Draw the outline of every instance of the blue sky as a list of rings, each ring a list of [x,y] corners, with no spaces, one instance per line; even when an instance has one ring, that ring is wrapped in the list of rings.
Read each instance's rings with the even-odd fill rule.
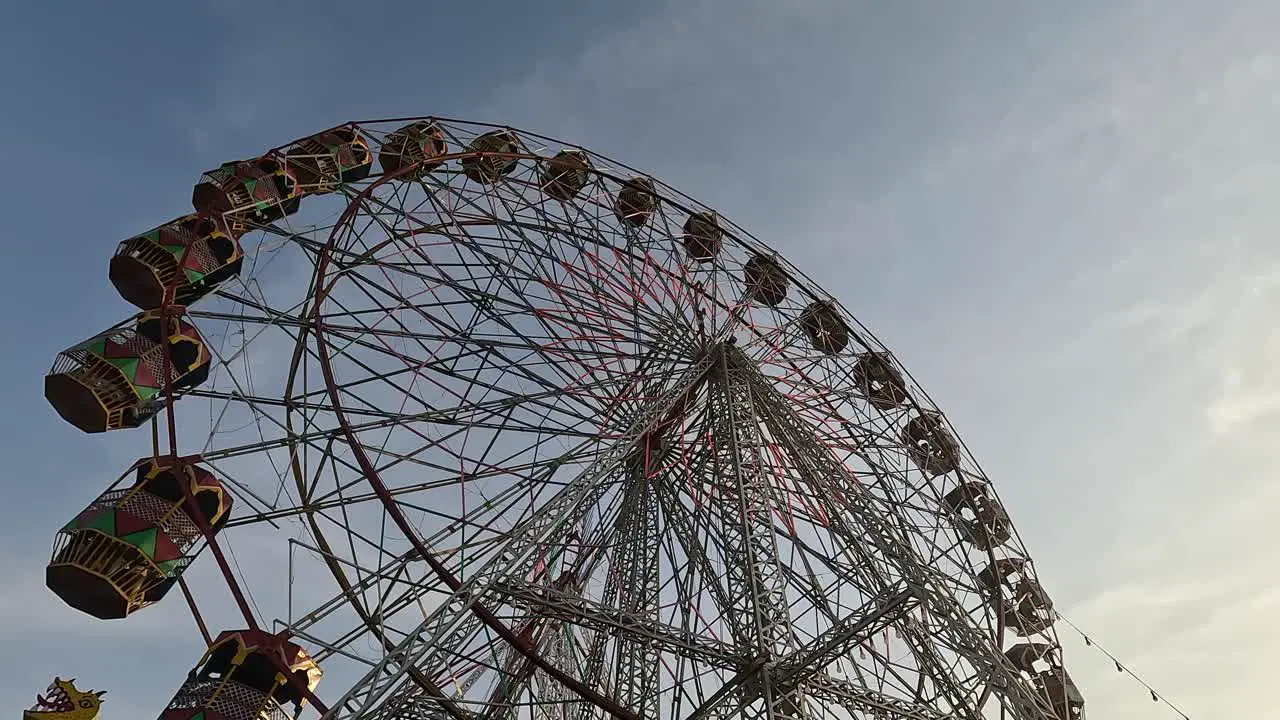
[[[749,228],[824,285],[884,340],[948,413],[999,489],[1058,606],[1195,716],[1269,719],[1267,658],[1280,638],[1274,566],[1280,535],[1273,520],[1280,347],[1272,310],[1280,296],[1280,204],[1273,200],[1280,173],[1279,6],[1235,0],[1104,0],[1041,4],[734,0],[457,3],[452,11],[415,2],[293,2],[77,4],[29,3],[0,24],[0,91],[9,101],[0,122],[0,210],[9,251],[0,271],[9,338],[0,365],[10,411],[0,415],[0,444],[8,460],[0,527],[0,707],[21,707],[58,672],[111,691],[103,718],[158,712],[181,674],[194,657],[191,633],[169,606],[110,627],[88,623],[44,593],[38,580],[53,531],[137,455],[137,438],[83,436],[59,421],[41,398],[41,376],[58,349],[122,318],[128,311],[106,282],[106,260],[118,239],[182,212],[199,171],[344,120],[427,113],[504,123],[577,142],[657,175]],[[1096,713],[1170,718],[1097,654],[1069,645],[1068,663]]]

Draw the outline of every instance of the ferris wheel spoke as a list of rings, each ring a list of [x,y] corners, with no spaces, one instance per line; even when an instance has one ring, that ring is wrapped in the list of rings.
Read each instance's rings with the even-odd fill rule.
[[[223,391],[195,389],[185,392],[184,396],[220,401],[226,403],[237,403],[261,410],[267,415],[266,408],[287,408],[302,411],[324,412],[329,408],[318,402],[309,402],[292,398],[280,398],[248,395],[237,391]],[[398,421],[401,416],[393,412],[366,409],[362,412],[354,410],[353,414],[376,417]]]
[[[565,396],[564,387],[547,387],[538,392],[523,391],[517,393],[497,384],[478,382],[480,386],[489,392],[503,393],[503,397],[488,400],[478,399],[471,403],[459,403],[455,412],[492,413],[518,402],[544,403],[547,399]],[[336,385],[342,392],[352,394],[364,389],[376,389],[369,386],[388,382],[393,378],[405,375],[415,375],[420,368],[413,367],[379,372],[365,366],[367,372],[363,378],[344,381]],[[455,355],[437,354],[435,367],[442,375],[458,381],[476,381],[474,376],[441,367],[447,362],[456,362],[468,357],[483,358],[490,349],[482,346],[468,351],[459,350]],[[601,390],[608,387],[602,382],[598,384],[586,384],[577,392],[581,395],[593,390]],[[402,412],[400,416],[415,417]]]
[[[842,452],[846,465],[864,464],[879,480],[867,489],[879,498],[884,516],[895,520],[902,529],[911,528],[917,533],[913,539],[914,548],[924,556],[931,571],[951,584],[963,595],[977,596],[983,592],[973,580],[978,573],[970,563],[961,539],[954,534],[954,519],[944,511],[946,504],[942,496],[928,480],[918,485],[907,485],[901,480],[910,473],[900,470],[890,470],[883,461],[877,462],[872,454],[876,447],[893,447],[887,443],[868,442],[868,435],[861,435],[857,442],[851,443],[843,428],[848,426],[847,420],[839,423],[815,424],[821,442],[832,449],[857,447]],[[837,412],[835,406],[828,404],[828,413]],[[901,468],[901,459],[894,463]]]
[[[526,487],[514,485],[503,490],[499,495],[489,498],[486,503],[490,517],[499,518],[507,516],[510,505],[526,492]],[[490,554],[484,546],[493,544],[492,540],[500,540],[502,536],[496,536],[491,540],[483,541],[472,538],[465,540],[472,553],[470,561],[475,562]],[[452,528],[445,528],[435,535],[425,539],[429,544],[434,545],[452,536]],[[464,525],[483,530],[483,518],[473,513]],[[539,480],[536,475],[530,475],[529,484],[536,484]],[[414,597],[406,597],[403,601],[407,604],[415,601]],[[403,558],[401,562],[412,562],[412,556]],[[456,555],[452,550],[444,554],[448,557]],[[396,611],[402,608],[391,608]],[[459,570],[464,569],[459,565]]]
[[[474,377],[470,377],[449,371],[440,366],[450,360],[457,361],[469,356],[482,356],[481,347],[470,350],[461,350],[455,355],[438,355],[433,367],[436,372],[460,380],[464,380],[475,386],[483,387],[498,392],[504,389],[495,385],[479,381]],[[504,367],[519,371],[526,379],[543,384],[548,384],[542,377],[532,371],[539,367],[553,367],[549,359],[545,364],[518,363],[506,359]],[[482,354],[487,358],[501,357],[498,344],[488,344],[482,348],[488,351]],[[578,392],[571,395],[572,399],[578,399],[592,390],[589,383],[578,388]],[[570,383],[566,383],[551,387],[545,392],[554,392],[563,397],[564,389]],[[344,388],[354,382],[367,382],[376,375],[370,369],[366,369],[367,379],[344,383]],[[388,376],[384,374],[379,379],[386,380]],[[379,333],[375,329],[371,334],[375,336]]]
[[[365,572],[359,580],[350,583],[338,594],[296,618],[289,618],[287,622],[290,628],[310,632],[318,624],[340,612],[353,594],[361,597],[382,577],[400,577],[412,563],[416,562],[416,557],[402,556],[390,559],[382,566],[371,568],[371,572]],[[333,643],[335,647],[341,647],[352,642],[369,629],[362,623],[350,630],[335,635],[339,640]],[[317,545],[309,549],[326,558],[338,560],[340,565],[346,565],[347,561]],[[413,604],[422,597],[417,596],[405,605]],[[393,608],[393,612],[403,608]]]
[[[831,387],[857,387],[852,367],[843,364],[837,371],[826,373],[827,377],[818,377],[811,371],[798,370],[778,378],[777,382],[786,386],[787,396],[797,400],[794,406],[818,428],[824,442],[835,448],[858,449],[857,459],[886,482],[878,483],[876,487],[891,488],[901,494],[888,499],[893,503],[909,503],[914,495],[924,495],[923,502],[937,513],[943,505],[941,492],[926,474],[913,469],[903,456],[901,439],[893,434],[895,415],[901,412],[878,413],[873,409],[858,409],[867,405],[864,399],[850,391],[834,392]]]
[[[532,284],[537,285],[543,282],[539,264],[534,261],[541,259],[552,261],[554,268],[561,272],[572,272],[576,266],[574,254],[579,255],[585,251],[580,247],[574,248],[573,255],[557,256],[553,254],[554,249],[563,246],[555,243],[548,244],[539,239],[534,239],[527,233],[532,232],[543,238],[550,232],[553,236],[562,234],[561,229],[522,222],[516,217],[513,222],[505,223],[497,227],[500,233],[511,232],[516,234],[521,252],[513,254],[516,263],[526,263],[525,286],[513,288],[518,296],[529,291]],[[488,260],[487,267],[494,268],[498,277],[510,277],[510,273],[502,271],[514,268],[504,262],[507,258],[497,256],[493,250],[485,251],[491,246],[486,244],[468,228],[462,228],[471,241],[472,252],[480,253],[479,260]],[[588,281],[587,286],[578,290],[592,292],[596,300],[610,297],[607,293],[602,295],[600,283]],[[591,306],[579,299],[569,307],[587,308]],[[476,263],[463,264],[468,272],[473,272]],[[568,289],[561,283],[550,287],[562,290]],[[638,320],[644,314],[637,312],[635,316]],[[646,310],[645,306],[639,306],[636,311]],[[608,276],[602,276],[600,280],[608,280]],[[497,240],[505,240],[500,234]],[[506,245],[512,241],[506,238]],[[563,234],[573,235],[571,231]]]

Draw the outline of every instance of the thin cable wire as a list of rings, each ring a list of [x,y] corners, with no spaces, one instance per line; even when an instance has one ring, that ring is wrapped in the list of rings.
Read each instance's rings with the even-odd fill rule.
[[[1133,671],[1120,662],[1113,654],[1094,641],[1070,620],[1059,612],[1055,612],[1056,617],[1066,624],[1082,638],[1087,646],[1094,648],[1104,655],[1114,663],[1118,671],[1127,674],[1146,689],[1150,694],[1153,701],[1167,705],[1184,720],[1191,720],[1189,716],[1165,696],[1159,693],[1149,684]]]

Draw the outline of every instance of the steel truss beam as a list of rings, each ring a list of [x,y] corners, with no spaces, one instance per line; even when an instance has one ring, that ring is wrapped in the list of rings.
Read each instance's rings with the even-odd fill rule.
[[[734,717],[807,719],[813,702],[842,706],[856,717],[979,720],[974,694],[944,661],[938,646],[963,657],[1012,704],[1035,708],[1036,698],[986,635],[968,623],[959,603],[890,520],[892,510],[864,491],[746,355],[729,343],[716,346],[657,402],[645,409],[627,432],[509,539],[471,579],[396,648],[336,709],[333,718],[372,720],[438,717],[438,702],[402,679],[407,668],[417,667],[430,676],[443,667],[451,648],[460,648],[481,629],[466,608],[483,598],[527,608],[544,618],[595,632],[584,681],[601,687],[602,638],[615,637],[621,649],[613,693],[640,717],[656,717],[655,648],[734,675],[682,720]],[[654,557],[659,515],[682,544],[694,529],[665,478],[617,474],[658,428],[688,410],[695,396],[703,396],[712,417],[712,448],[703,467],[729,491],[715,514],[726,552],[725,596],[712,590],[734,635],[734,643],[721,642],[658,621],[654,608],[655,571],[643,557]],[[760,452],[764,432],[785,454],[814,498],[835,482],[845,498],[830,519],[854,564],[845,571],[873,597],[861,609],[833,619],[833,626],[813,640],[800,645],[789,625],[771,511],[774,503]],[[610,575],[630,584],[615,608],[517,577],[537,549],[565,535],[602,493],[619,478],[631,477],[621,504],[629,521],[617,524],[620,543]],[[940,695],[948,699],[950,711],[868,690],[828,674],[825,668],[889,626],[895,627]],[[923,626],[915,610],[950,621],[943,631]],[[587,703],[577,701],[583,720],[594,714]]]
[[[501,548],[434,611],[336,704],[329,717],[335,720],[401,717],[408,706],[415,705],[421,688],[405,685],[404,677],[408,669],[416,667],[432,675],[444,666],[453,648],[461,647],[481,628],[470,608],[499,582],[510,579],[510,567],[524,567],[537,550],[581,523],[587,512],[616,481],[618,469],[624,466],[648,433],[662,426],[674,412],[678,414],[705,382],[713,362],[709,355],[685,371],[681,379],[641,412],[624,439],[614,443],[522,526],[512,531]]]

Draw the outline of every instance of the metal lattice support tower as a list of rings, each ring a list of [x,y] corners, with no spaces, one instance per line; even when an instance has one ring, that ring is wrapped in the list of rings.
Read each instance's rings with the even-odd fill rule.
[[[659,515],[655,489],[650,486],[648,469],[643,467],[633,475],[623,503],[624,510],[619,519],[619,547],[613,552],[614,572],[610,573],[609,580],[618,583],[619,609],[627,615],[648,620],[656,620],[659,597],[658,555]],[[659,713],[656,676],[658,671],[658,659],[647,643],[621,640],[614,685],[616,695],[624,706],[635,709],[642,718],[657,718]]]

